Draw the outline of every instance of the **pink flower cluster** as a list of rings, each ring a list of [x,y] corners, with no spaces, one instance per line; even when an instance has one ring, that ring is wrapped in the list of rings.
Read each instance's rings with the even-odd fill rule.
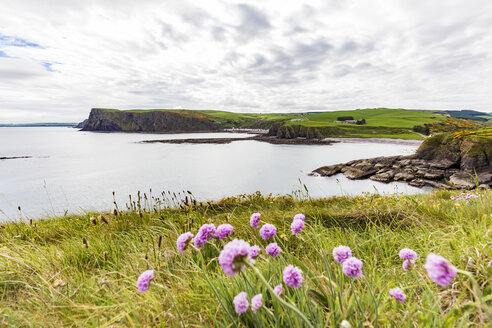
[[[262,226],[260,230],[260,235],[262,238],[262,239],[266,240],[270,238],[273,238],[276,234],[276,228],[273,224],[269,224],[267,223]]]
[[[265,248],[265,252],[269,255],[273,257],[277,257],[280,254],[281,250],[277,243],[271,243]]]
[[[404,259],[404,261],[402,265],[403,269],[403,270],[407,271],[410,266],[415,264],[415,260],[417,257],[417,253],[414,251],[408,248],[403,248],[399,253],[399,257],[402,259]]]
[[[199,249],[204,245],[211,239],[212,239],[216,229],[214,224],[205,224],[200,227],[200,228],[194,239],[194,243],[197,248]]]
[[[290,265],[286,266],[283,271],[283,280],[286,285],[290,287],[297,288],[301,287],[301,285],[304,279],[302,273],[302,271],[298,268],[290,264]]]
[[[233,277],[237,275],[237,273],[243,270],[247,262],[251,260],[250,253],[250,244],[243,240],[235,239],[225,245],[219,256],[219,264],[225,273],[230,276]]]
[[[139,291],[140,292],[144,292],[148,290],[150,282],[154,277],[154,270],[146,270],[141,274],[137,280],[137,284],[136,284]]]
[[[234,297],[233,302],[235,308],[235,312],[240,315],[248,311],[249,306],[248,297],[246,292],[240,292],[239,294]],[[254,314],[258,310],[263,306],[263,301],[262,294],[258,294],[254,296],[253,296],[251,300],[251,308]]]
[[[295,215],[291,224],[291,230],[293,235],[296,235],[302,232],[303,227],[304,229],[305,221],[305,215],[300,213]]]

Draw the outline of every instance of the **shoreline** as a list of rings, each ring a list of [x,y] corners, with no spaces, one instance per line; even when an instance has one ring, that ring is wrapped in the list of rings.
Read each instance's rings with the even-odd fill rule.
[[[363,142],[370,143],[390,144],[407,145],[420,145],[425,140],[411,139],[404,139],[382,138],[356,138],[348,137],[346,138],[325,138],[325,139],[331,140],[335,142],[348,143],[365,143]]]

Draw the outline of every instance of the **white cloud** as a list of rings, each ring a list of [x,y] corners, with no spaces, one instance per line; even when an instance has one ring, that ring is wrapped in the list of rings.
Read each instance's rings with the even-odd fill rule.
[[[0,122],[51,121],[80,121],[86,117],[91,107],[140,108],[205,108],[255,112],[346,109],[385,106],[410,108],[473,109],[491,111],[492,63],[490,52],[492,48],[492,3],[486,0],[458,1],[357,1],[353,0],[311,1],[182,1],[65,1],[5,0],[0,11]]]

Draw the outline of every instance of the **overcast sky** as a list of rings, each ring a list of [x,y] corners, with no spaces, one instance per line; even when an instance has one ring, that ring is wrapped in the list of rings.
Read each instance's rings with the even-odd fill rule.
[[[421,0],[397,1],[393,0],[273,1],[241,1],[73,0],[2,0],[0,4],[0,123],[56,121],[78,122],[86,118],[91,107],[220,109],[243,112],[277,112],[316,111],[378,107],[492,110],[492,0],[437,1]]]

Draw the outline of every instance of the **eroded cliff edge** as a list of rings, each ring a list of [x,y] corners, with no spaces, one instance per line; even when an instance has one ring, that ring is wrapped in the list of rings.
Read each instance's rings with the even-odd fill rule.
[[[215,131],[219,129],[219,124],[212,121],[208,115],[200,115],[197,113],[183,113],[180,111],[124,111],[107,109],[93,108],[90,113],[89,117],[82,130],[87,131],[107,131],[136,132],[186,132],[209,131]]]
[[[321,167],[313,171],[312,175],[331,176],[342,172],[349,179],[369,179],[382,182],[404,181],[413,186],[421,187],[428,185],[433,187],[446,189],[450,188],[471,189],[477,186],[484,188],[492,188],[492,137],[488,136],[472,135],[458,138],[451,134],[438,134],[425,140],[415,154],[407,156],[380,157],[368,159],[354,160],[347,163]]]

